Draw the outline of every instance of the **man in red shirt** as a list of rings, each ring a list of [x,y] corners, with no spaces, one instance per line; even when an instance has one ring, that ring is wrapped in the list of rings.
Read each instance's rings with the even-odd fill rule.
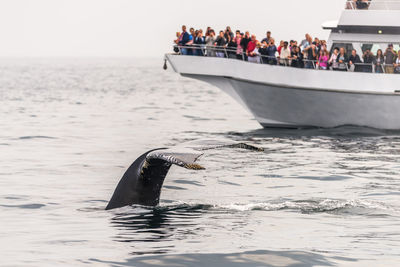
[[[254,51],[257,45],[258,41],[256,40],[256,36],[254,35],[251,36],[251,41],[248,43],[247,48],[247,56],[254,56]]]

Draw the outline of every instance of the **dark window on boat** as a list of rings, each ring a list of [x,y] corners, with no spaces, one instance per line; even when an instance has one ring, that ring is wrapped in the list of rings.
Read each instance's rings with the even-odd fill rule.
[[[379,44],[362,44],[361,47],[363,54],[366,50],[370,50],[375,56],[377,52],[380,49],[384,50],[382,51],[384,52],[386,48],[387,47],[383,47]]]
[[[333,43],[333,45],[332,45],[330,53],[332,54],[332,53],[335,48],[339,48],[344,47],[346,51],[346,53],[349,57],[350,56],[353,49],[353,44],[349,43]]]

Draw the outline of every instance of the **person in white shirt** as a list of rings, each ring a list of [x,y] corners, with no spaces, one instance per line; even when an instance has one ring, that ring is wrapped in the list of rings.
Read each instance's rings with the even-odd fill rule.
[[[283,46],[281,50],[280,57],[280,64],[282,65],[289,66],[290,64],[289,59],[291,56],[291,52],[289,46],[288,48],[288,43],[289,42],[285,41]]]
[[[334,48],[334,49],[331,56],[330,60],[328,62],[331,66],[333,70],[337,70],[339,67],[339,63],[337,62],[337,58],[339,51],[339,49],[338,48]]]
[[[255,49],[250,53],[252,54],[249,54],[248,58],[248,62],[259,63],[260,63],[260,59],[261,59],[260,55],[259,50],[261,47],[261,43],[258,42]]]

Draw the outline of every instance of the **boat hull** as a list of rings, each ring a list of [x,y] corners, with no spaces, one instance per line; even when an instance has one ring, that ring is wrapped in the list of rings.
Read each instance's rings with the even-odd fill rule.
[[[299,86],[294,83],[279,84],[275,82],[263,81],[252,79],[246,79],[232,75],[211,75],[204,73],[200,70],[197,74],[192,71],[184,72],[180,66],[180,73],[184,76],[204,81],[216,86],[231,96],[247,109],[263,127],[288,127],[292,128],[307,127],[319,127],[328,128],[346,125],[352,125],[394,130],[400,129],[400,95],[395,93],[393,88],[383,90],[370,88],[364,91],[345,89],[326,89],[311,87]],[[378,79],[387,78],[400,80],[400,75],[372,74],[351,73],[354,79],[361,77],[373,76]],[[244,67],[249,67],[249,64],[267,68],[265,69],[284,71],[291,68],[286,68],[255,64],[244,62]],[[305,70],[317,75],[323,71]],[[324,74],[329,73],[336,75],[339,73],[325,71]],[[347,77],[351,77],[350,73],[342,73]]]

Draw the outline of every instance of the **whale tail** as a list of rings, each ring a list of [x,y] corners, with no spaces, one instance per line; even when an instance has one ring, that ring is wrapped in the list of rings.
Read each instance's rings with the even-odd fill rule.
[[[162,186],[170,168],[173,164],[191,170],[204,170],[204,167],[196,162],[207,150],[223,148],[239,148],[254,151],[263,151],[263,149],[243,143],[230,144],[212,143],[203,145],[193,146],[189,148],[176,150],[177,149],[157,149],[149,151],[142,155],[130,166],[121,179],[116,188],[105,210],[107,210],[135,204],[146,206],[155,206],[159,203]]]
[[[164,149],[158,149],[147,152],[141,156],[130,166],[121,179],[113,195],[106,208],[108,210],[134,204],[149,206],[155,206],[158,204],[162,186],[165,178],[171,166],[176,165],[187,169],[196,170],[202,170],[206,168],[196,163],[197,159],[203,154],[196,152],[173,152],[172,150]]]

